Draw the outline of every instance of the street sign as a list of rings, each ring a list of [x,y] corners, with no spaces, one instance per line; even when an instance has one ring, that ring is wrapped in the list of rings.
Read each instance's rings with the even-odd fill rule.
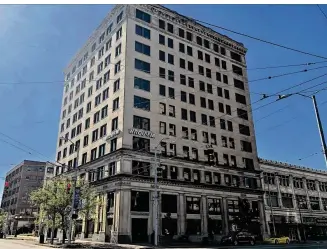
[[[80,187],[76,187],[75,189],[74,202],[74,209],[77,209],[79,207],[80,201],[81,190]]]

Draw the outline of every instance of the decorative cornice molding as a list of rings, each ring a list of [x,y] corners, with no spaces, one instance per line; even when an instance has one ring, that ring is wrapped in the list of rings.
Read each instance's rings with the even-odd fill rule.
[[[264,164],[277,167],[281,167],[287,169],[293,169],[307,172],[314,173],[318,173],[322,174],[327,175],[327,171],[325,170],[320,170],[307,167],[296,165],[290,164],[283,162],[272,160],[265,159],[259,158],[259,164]]]
[[[135,7],[143,8],[143,9],[151,12],[151,13],[156,15],[171,22],[176,23],[193,32],[197,33],[202,36],[206,37],[218,43],[228,47],[243,54],[246,54],[247,50],[242,43],[238,42],[207,27],[197,22],[193,18],[189,17],[183,15],[158,4],[152,5],[154,4],[142,4],[140,5],[135,5]]]

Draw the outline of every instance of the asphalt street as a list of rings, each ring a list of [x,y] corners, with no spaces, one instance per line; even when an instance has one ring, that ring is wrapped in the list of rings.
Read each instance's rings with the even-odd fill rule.
[[[323,243],[325,244],[301,244],[279,245],[266,245],[244,246],[236,246],[238,247],[231,246],[225,246],[207,247],[203,247],[203,249],[214,249],[212,248],[219,249],[248,249],[253,248],[253,249],[257,248],[268,249],[288,249],[286,248],[294,249],[298,249],[296,248],[303,249],[307,248],[314,249],[323,249],[321,248],[327,249],[327,243]],[[21,240],[7,239],[0,239],[0,249],[46,249],[51,248],[44,245],[40,246],[35,244],[34,242]],[[185,249],[188,247],[179,247]],[[112,248],[112,246],[111,246],[107,248]],[[178,249],[177,247],[174,249]],[[171,246],[170,249],[172,248]]]

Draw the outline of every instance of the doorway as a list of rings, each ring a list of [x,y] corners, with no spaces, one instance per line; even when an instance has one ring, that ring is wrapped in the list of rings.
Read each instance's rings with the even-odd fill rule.
[[[132,218],[132,242],[135,243],[147,243],[148,241],[148,236],[147,232],[148,228],[148,219],[144,218],[145,219],[139,218]]]

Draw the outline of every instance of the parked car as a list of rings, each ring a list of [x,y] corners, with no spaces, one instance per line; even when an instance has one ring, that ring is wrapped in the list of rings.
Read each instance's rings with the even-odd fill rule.
[[[289,244],[290,242],[290,238],[287,236],[273,236],[273,237],[265,239],[264,242],[270,244]]]
[[[255,236],[248,232],[242,231],[241,232],[237,232],[231,233],[226,236],[223,236],[221,240],[221,244],[224,245],[233,245],[246,244],[255,245],[256,242],[255,237]]]

